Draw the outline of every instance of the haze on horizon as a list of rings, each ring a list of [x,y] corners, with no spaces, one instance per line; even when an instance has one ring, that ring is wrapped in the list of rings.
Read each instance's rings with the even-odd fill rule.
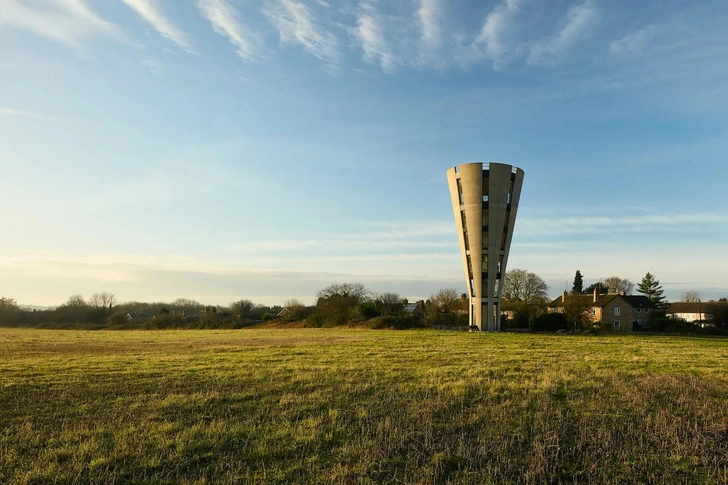
[[[245,297],[264,304],[280,304],[289,297],[312,303],[316,291],[336,281],[358,281],[375,291],[393,291],[411,299],[423,298],[445,286],[465,288],[445,175],[448,167],[471,161],[499,161],[523,168],[526,174],[508,267],[534,271],[548,282],[553,297],[569,287],[578,268],[587,284],[612,274],[638,282],[648,270],[658,277],[671,301],[687,290],[699,290],[704,299],[728,296],[728,209],[725,155],[728,151],[728,35],[726,2],[567,0],[413,1],[187,0],[3,0],[0,13],[0,293],[23,304],[58,305],[75,293],[113,292],[119,300],[168,301],[182,296],[217,305]]]

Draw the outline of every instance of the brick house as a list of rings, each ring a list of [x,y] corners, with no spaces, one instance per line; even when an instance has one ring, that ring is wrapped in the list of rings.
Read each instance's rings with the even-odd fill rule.
[[[564,313],[567,304],[573,304],[583,307],[593,323],[598,325],[603,330],[619,332],[631,332],[638,328],[645,328],[650,315],[655,309],[654,305],[647,297],[640,295],[613,294],[599,295],[595,289],[593,295],[574,295],[563,292],[561,296],[553,300],[548,306],[548,313]]]

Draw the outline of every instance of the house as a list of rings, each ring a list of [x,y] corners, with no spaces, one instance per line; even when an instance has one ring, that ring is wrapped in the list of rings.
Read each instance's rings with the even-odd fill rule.
[[[727,302],[705,301],[706,302],[699,301],[697,302],[676,302],[671,304],[666,311],[666,315],[670,317],[675,318],[689,322],[707,322],[709,325],[714,318],[716,306],[728,306]]]
[[[425,314],[425,301],[421,300],[414,303],[408,303],[407,300],[404,300],[405,304],[403,309],[403,313],[406,314],[412,315],[417,318],[422,318]]]
[[[276,314],[277,319],[278,318],[283,317],[291,313],[291,312],[288,308],[284,307],[281,311]]]
[[[572,305],[583,308],[593,323],[598,324],[602,330],[608,330],[620,332],[630,332],[636,329],[645,327],[651,314],[656,307],[646,296],[638,295],[613,294],[599,295],[596,289],[592,295],[574,295],[563,292],[561,296],[552,301],[548,306],[548,313],[564,313],[568,306]]]

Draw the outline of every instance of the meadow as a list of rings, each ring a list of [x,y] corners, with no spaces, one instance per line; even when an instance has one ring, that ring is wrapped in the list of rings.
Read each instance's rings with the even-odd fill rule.
[[[321,483],[342,484],[355,483],[728,483],[728,339],[630,335],[566,336],[527,334],[484,334],[427,330],[385,331],[346,329],[256,329],[213,331],[79,331],[0,329],[0,484],[81,483]]]

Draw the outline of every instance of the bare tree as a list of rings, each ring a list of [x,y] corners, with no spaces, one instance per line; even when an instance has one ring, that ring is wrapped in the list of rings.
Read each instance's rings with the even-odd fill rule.
[[[438,292],[430,296],[430,301],[434,308],[438,312],[444,312],[446,313],[455,310],[459,301],[459,294],[457,290],[453,288],[445,288],[438,291]]]
[[[234,312],[242,314],[250,314],[252,311],[255,305],[251,300],[247,299],[243,299],[236,302],[234,302],[229,305],[231,310]]]
[[[302,307],[304,306],[302,302],[297,299],[293,298],[289,299],[286,299],[284,303],[284,307],[289,309],[294,308]]]
[[[682,294],[680,301],[685,302],[696,302],[700,300],[701,298],[701,294],[696,290],[689,290]]]
[[[62,307],[76,309],[84,308],[88,306],[87,302],[84,299],[81,294],[76,294],[70,296],[66,303],[63,304]]]
[[[634,288],[634,284],[628,279],[623,279],[619,277],[615,276],[610,276],[612,277],[605,278],[603,282],[608,289],[610,293],[619,293],[623,292],[626,294],[631,294]]]
[[[15,299],[6,297],[0,297],[0,312],[15,312],[19,310],[19,308]]]
[[[369,299],[371,294],[362,283],[335,283],[317,292],[317,298],[329,298],[333,296],[341,297],[356,304]]]
[[[381,313],[388,314],[392,314],[400,312],[403,308],[403,300],[400,294],[388,292],[390,293],[384,293],[377,295],[374,301],[376,307]]]
[[[543,279],[534,273],[521,269],[514,269],[506,273],[503,283],[503,292],[509,294],[510,298],[515,301],[519,300],[529,304],[535,304],[543,302],[548,299],[548,286]]]
[[[103,309],[110,313],[113,308],[117,302],[116,298],[113,294],[105,292],[96,293],[91,296],[88,301],[89,305],[97,309]]]
[[[7,297],[0,297],[0,324],[6,324],[15,320],[19,314],[20,308],[19,308],[15,299]]]
[[[169,304],[169,307],[179,312],[183,312],[187,314],[191,315],[198,312],[203,309],[204,309],[204,305],[198,301],[186,298],[178,298]]]

